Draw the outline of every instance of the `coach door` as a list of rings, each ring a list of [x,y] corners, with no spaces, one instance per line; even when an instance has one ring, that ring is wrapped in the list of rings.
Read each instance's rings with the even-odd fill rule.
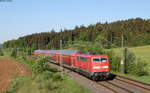
[[[88,68],[88,64],[87,57],[80,57],[81,63],[82,68],[81,66],[81,68],[85,70],[89,69]]]
[[[74,58],[75,57],[71,56],[71,67],[75,66],[74,65]]]
[[[58,63],[58,55],[56,55],[56,63]]]
[[[80,56],[77,56],[76,59],[76,63],[77,67],[81,68],[81,63]]]

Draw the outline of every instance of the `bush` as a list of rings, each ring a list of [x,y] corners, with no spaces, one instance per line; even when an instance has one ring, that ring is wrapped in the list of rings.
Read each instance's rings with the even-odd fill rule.
[[[138,76],[148,75],[148,71],[145,69],[147,65],[147,64],[144,60],[138,59],[136,61],[136,57],[135,54],[127,50],[127,53],[125,59],[126,57],[126,62],[125,67],[127,75],[128,74],[130,74]]]
[[[125,73],[127,73],[127,74],[132,72],[134,70],[135,66],[136,57],[134,53],[127,50],[127,53],[125,59]]]
[[[43,72],[47,73],[49,73],[45,71],[50,71],[50,73],[53,73],[58,72],[57,69],[51,67],[46,63],[49,61],[49,57],[47,56],[43,57],[39,57],[38,59],[36,59],[35,63],[33,63],[32,70],[33,68],[33,72],[35,75],[43,73]]]
[[[56,72],[58,73],[53,74],[52,80],[55,81],[59,81],[63,80],[63,78],[60,72]]]
[[[43,71],[43,79],[46,80],[50,79],[51,76],[52,78],[54,73],[49,71],[45,71],[44,73]]]
[[[131,74],[138,76],[141,76],[148,75],[148,72],[145,68],[147,64],[144,60],[138,59],[137,63],[135,63],[131,65],[128,73]]]
[[[33,65],[32,70],[33,68],[33,73],[37,75],[38,74],[40,74],[49,69],[49,68],[48,64],[46,64],[48,61],[49,57],[40,57],[40,59],[39,57]]]
[[[3,56],[4,54],[1,48],[0,50],[0,56]]]

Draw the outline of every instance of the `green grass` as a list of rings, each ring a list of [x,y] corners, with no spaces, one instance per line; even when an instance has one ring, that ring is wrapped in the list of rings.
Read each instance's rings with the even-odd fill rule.
[[[4,56],[2,57],[10,57],[10,56],[12,49],[2,49],[4,53]]]
[[[116,72],[111,72],[122,76],[123,76],[131,78],[142,82],[150,84],[150,76],[140,76],[140,77],[128,74],[123,74]]]
[[[42,78],[45,76],[41,75],[40,76],[32,77],[19,77],[15,78],[12,84],[11,88],[10,88],[4,93],[91,93],[91,91],[87,89],[84,88],[78,84],[74,81],[69,78],[68,76],[64,76],[64,80],[60,81],[56,81],[54,82],[50,80],[52,79],[46,79]]]
[[[149,46],[145,46],[137,47],[128,48],[129,50],[130,51],[134,53],[135,53],[136,57],[139,58],[146,60],[150,65],[150,44]],[[113,49],[116,54],[117,55],[122,56],[122,48],[115,48],[117,49]]]

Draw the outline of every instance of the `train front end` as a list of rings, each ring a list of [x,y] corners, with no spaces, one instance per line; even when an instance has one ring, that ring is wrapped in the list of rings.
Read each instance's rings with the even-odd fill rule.
[[[110,72],[110,65],[109,60],[107,55],[94,55],[96,56],[92,56],[91,59],[91,69],[92,75],[91,75],[93,80],[106,80],[110,78],[111,76],[109,70]]]

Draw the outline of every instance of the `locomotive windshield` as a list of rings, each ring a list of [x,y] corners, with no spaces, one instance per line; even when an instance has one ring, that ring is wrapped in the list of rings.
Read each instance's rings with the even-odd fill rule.
[[[105,57],[95,57],[94,59],[93,57],[93,62],[107,62],[107,58]]]

